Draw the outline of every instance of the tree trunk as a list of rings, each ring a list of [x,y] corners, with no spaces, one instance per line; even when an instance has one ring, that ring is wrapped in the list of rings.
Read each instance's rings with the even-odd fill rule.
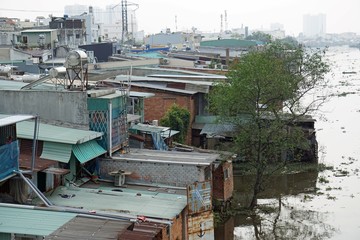
[[[255,209],[254,208],[257,204],[257,199],[258,193],[262,192],[261,191],[262,179],[263,173],[261,167],[258,167],[256,175],[256,178],[253,189],[253,194],[251,202],[249,208],[251,210]]]

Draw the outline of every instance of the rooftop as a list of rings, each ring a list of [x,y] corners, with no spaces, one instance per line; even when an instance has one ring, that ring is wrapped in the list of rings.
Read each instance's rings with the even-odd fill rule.
[[[162,151],[142,149],[138,149],[132,148],[129,153],[123,154],[113,155],[113,159],[121,160],[149,162],[158,163],[179,164],[201,166],[208,166],[217,160],[221,156],[218,154],[214,154],[194,152],[189,152],[167,151]]]
[[[53,232],[76,216],[74,213],[58,212],[41,210],[37,210],[29,208],[17,208],[12,205],[8,203],[9,207],[4,207],[5,203],[0,206],[1,217],[0,220],[0,233],[11,233],[44,236],[51,234]]]
[[[98,189],[71,187],[59,187],[53,192],[47,194],[47,198],[55,205],[60,206],[65,206],[97,211],[102,212],[108,212],[118,214],[126,214],[136,216],[143,216],[171,220],[177,216],[187,205],[187,201],[186,196],[174,194],[148,191],[143,191],[136,189],[121,188],[113,187],[110,191],[109,188],[103,188],[102,189],[100,185]]]
[[[78,144],[86,142],[101,137],[103,133],[87,130],[82,130],[70,128],[61,127],[48,124],[40,123],[39,126],[38,136],[38,140],[52,142],[71,144]],[[34,123],[29,121],[25,121],[17,124],[17,134],[18,138],[29,139],[33,139],[34,131]]]

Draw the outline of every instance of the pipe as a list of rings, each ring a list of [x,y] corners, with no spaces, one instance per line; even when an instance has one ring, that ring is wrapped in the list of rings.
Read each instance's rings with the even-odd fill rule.
[[[109,109],[109,122],[108,127],[109,125],[108,129],[109,133],[108,135],[109,137],[108,141],[109,147],[109,157],[112,158],[112,103],[110,99],[109,101],[108,107]]]
[[[35,119],[34,134],[33,141],[32,158],[31,167],[31,171],[34,171],[35,167],[35,162],[37,150],[37,144],[38,128],[38,116],[36,116]]]
[[[21,177],[35,193],[39,198],[40,199],[42,200],[47,207],[51,206],[52,204],[36,187],[30,180],[23,175],[21,171],[13,171],[16,173],[20,175]]]

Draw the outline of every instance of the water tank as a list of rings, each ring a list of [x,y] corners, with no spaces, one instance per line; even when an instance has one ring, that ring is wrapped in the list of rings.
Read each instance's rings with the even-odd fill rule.
[[[68,67],[80,67],[87,63],[88,61],[87,55],[84,51],[78,50],[73,50],[69,52],[66,58],[65,66]]]
[[[59,77],[66,74],[66,68],[64,67],[54,67],[56,68],[51,68],[49,71],[49,75],[54,78]]]

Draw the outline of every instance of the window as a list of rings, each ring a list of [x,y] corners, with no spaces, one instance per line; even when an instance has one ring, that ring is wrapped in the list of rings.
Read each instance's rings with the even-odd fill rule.
[[[229,171],[229,169],[225,169],[224,172],[224,180],[228,179],[230,174]]]

